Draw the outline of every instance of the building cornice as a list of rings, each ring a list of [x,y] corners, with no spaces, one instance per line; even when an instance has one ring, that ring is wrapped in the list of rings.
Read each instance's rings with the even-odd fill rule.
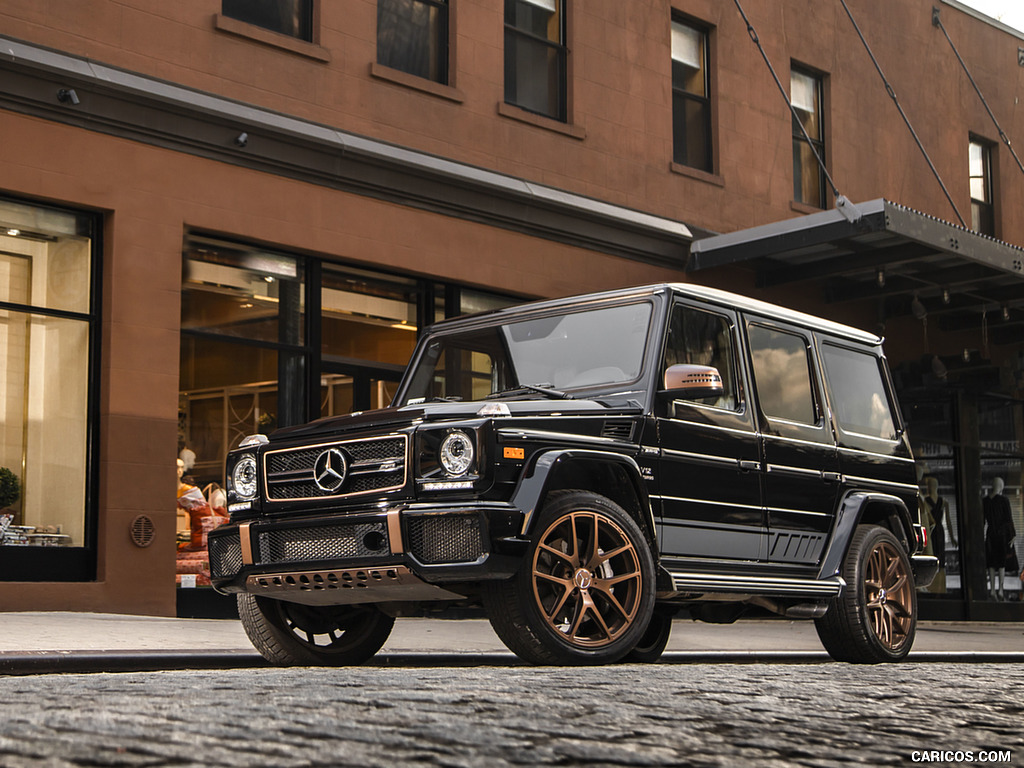
[[[682,223],[352,133],[17,40],[0,36],[0,108],[268,173],[491,225],[625,258],[682,269],[693,234]]]

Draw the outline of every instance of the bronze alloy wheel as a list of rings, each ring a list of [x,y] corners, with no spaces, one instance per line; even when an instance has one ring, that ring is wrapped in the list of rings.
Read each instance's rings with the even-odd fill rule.
[[[913,574],[908,553],[891,531],[879,525],[861,524],[855,530],[841,569],[841,575],[848,585],[839,596],[832,600],[825,615],[815,620],[817,632],[826,650],[836,660],[857,663],[878,663],[899,661],[905,658],[913,645],[917,619],[917,599]]]
[[[594,649],[610,645],[634,624],[641,601],[642,574],[637,552],[630,538],[615,521],[597,511],[572,511],[556,519],[541,535],[532,560],[533,594],[541,614],[553,630],[575,647]]]
[[[872,550],[867,561],[864,585],[866,591],[865,600],[873,632],[879,643],[892,652],[898,652],[909,639],[913,623],[913,582],[904,556],[888,540],[881,540]]]

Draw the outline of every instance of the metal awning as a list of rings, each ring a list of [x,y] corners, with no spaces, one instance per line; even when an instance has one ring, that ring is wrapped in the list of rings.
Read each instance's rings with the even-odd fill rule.
[[[742,263],[756,269],[757,286],[766,288],[812,283],[820,283],[827,303],[863,300],[881,301],[885,317],[905,315],[934,318],[942,330],[978,329],[985,322],[994,343],[1007,344],[1024,342],[1024,249],[881,199],[857,204],[859,219],[834,210],[693,241],[687,271],[698,271]]]

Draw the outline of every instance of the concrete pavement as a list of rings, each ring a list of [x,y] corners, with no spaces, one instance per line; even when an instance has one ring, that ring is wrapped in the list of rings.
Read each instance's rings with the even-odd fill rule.
[[[66,612],[0,613],[0,674],[28,674],[49,672],[248,667],[263,664],[237,620],[195,619]],[[811,622],[776,619],[743,620],[731,625],[714,625],[677,618],[663,662],[672,663],[734,662],[828,662]],[[451,664],[462,666],[521,663],[500,642],[485,619],[444,620],[420,618],[399,618],[391,638],[370,664],[428,666]],[[910,661],[1024,661],[1024,623],[920,622]]]

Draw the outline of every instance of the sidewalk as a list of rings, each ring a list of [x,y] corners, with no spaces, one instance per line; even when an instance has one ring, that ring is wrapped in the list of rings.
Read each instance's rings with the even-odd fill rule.
[[[51,672],[250,667],[264,665],[238,621],[62,612],[0,613],[0,674],[27,674]],[[828,661],[810,621],[749,620],[730,625],[713,625],[681,619],[676,621],[663,661],[673,663],[736,663],[769,662],[811,663]],[[498,640],[485,619],[447,620],[409,618],[398,620],[389,641],[371,663],[394,665],[505,665],[521,663]],[[910,661],[984,661],[1024,662],[1024,623],[920,622]]]

